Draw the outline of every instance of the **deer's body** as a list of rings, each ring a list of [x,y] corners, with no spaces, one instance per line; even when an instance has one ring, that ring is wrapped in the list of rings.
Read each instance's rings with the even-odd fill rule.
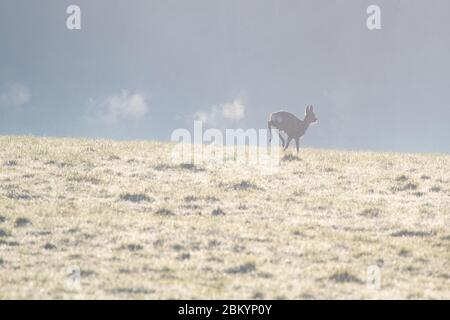
[[[277,129],[281,132],[286,133],[287,137],[286,143],[284,139],[279,132],[280,139],[285,151],[292,140],[295,140],[297,152],[299,151],[299,141],[301,137],[305,134],[310,124],[317,121],[312,106],[307,106],[305,112],[305,117],[302,121],[294,115],[288,112],[284,111],[279,111],[271,114],[269,118],[268,125],[269,132],[270,136],[269,141],[271,140],[271,131],[272,127]]]

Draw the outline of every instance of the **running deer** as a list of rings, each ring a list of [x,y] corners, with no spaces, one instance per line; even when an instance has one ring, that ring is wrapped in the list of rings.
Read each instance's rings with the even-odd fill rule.
[[[285,111],[281,111],[277,112],[271,114],[268,122],[269,136],[269,142],[271,141],[272,135],[271,131],[272,127],[273,127],[279,130],[279,136],[285,151],[288,147],[291,141],[291,140],[295,139],[297,152],[299,152],[299,142],[300,138],[304,135],[310,124],[316,122],[317,119],[313,111],[313,106],[306,106],[305,112],[305,116],[303,120],[298,119],[295,115]],[[287,136],[287,141],[285,141],[280,132],[285,132]]]

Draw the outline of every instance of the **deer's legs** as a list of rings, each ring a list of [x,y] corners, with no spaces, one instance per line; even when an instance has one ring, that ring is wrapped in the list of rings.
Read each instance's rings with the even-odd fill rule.
[[[286,151],[292,139],[291,137],[288,137],[287,141],[284,147],[284,150],[282,151]]]
[[[281,134],[279,132],[278,134],[280,139],[283,147],[285,146],[285,141]]]
[[[299,151],[299,138],[297,138],[296,140],[295,138],[296,146],[297,154]]]
[[[272,127],[271,129],[272,122],[270,121],[268,121],[268,128],[269,142],[271,142],[272,138],[272,133],[271,131]]]

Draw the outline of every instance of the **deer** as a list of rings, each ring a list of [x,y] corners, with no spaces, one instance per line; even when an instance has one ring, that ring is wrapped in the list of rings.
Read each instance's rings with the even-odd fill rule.
[[[272,138],[272,133],[271,131],[272,127],[278,129],[278,133],[285,152],[291,141],[295,139],[297,154],[299,151],[299,142],[300,138],[304,135],[310,124],[317,122],[318,120],[315,115],[313,109],[313,105],[305,107],[305,116],[303,120],[301,120],[291,113],[284,111],[279,111],[271,114],[269,118],[268,124],[269,134],[269,143]],[[285,132],[287,136],[287,141],[282,137],[281,132]]]

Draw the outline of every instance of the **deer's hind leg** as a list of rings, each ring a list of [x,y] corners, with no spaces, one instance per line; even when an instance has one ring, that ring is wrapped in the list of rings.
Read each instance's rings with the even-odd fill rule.
[[[286,146],[285,145],[285,140],[282,136],[280,132],[278,132],[278,134],[282,144],[282,147]]]
[[[273,125],[272,121],[268,121],[268,137],[269,137],[268,141],[271,142],[272,138],[272,131],[271,133],[272,127],[272,123]]]
[[[295,139],[296,145],[297,154],[299,151],[299,139],[301,138],[297,138]]]
[[[282,151],[286,151],[292,139],[292,138],[288,136],[287,142],[286,143],[284,147],[284,150]]]

